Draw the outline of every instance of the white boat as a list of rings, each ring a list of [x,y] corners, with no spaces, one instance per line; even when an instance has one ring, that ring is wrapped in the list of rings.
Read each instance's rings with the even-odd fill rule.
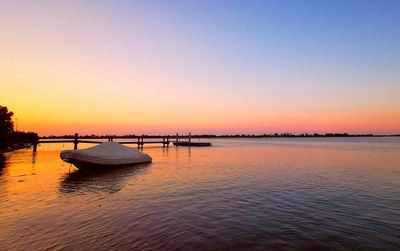
[[[124,146],[116,142],[106,142],[99,145],[92,147],[84,149],[78,150],[65,150],[60,153],[60,156],[63,161],[73,164],[80,169],[94,167],[109,167],[116,166],[137,164],[144,163],[148,163],[152,161],[152,158],[148,155],[141,152],[136,149],[130,147]]]

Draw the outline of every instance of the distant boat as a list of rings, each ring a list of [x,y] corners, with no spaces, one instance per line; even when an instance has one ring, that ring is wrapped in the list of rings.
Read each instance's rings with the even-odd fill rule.
[[[150,156],[130,147],[124,146],[116,142],[106,142],[99,145],[92,147],[84,149],[78,150],[65,150],[60,153],[60,156],[63,161],[73,164],[77,167],[81,169],[89,168],[110,167],[126,165],[138,164],[143,163],[148,163],[152,161],[152,159]]]

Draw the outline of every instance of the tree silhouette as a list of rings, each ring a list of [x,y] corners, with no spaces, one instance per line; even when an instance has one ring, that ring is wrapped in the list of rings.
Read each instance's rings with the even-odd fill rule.
[[[9,112],[7,107],[0,106],[0,148],[2,148],[6,147],[10,140],[12,132],[13,132],[13,124],[12,117],[14,113],[10,111]]]

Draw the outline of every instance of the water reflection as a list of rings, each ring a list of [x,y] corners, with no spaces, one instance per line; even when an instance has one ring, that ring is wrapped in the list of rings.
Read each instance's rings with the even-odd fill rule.
[[[6,159],[4,155],[2,154],[4,153],[0,153],[0,169],[1,169],[6,166]]]
[[[121,190],[128,180],[132,179],[136,176],[146,173],[151,165],[152,164],[144,164],[142,165],[133,165],[117,167],[112,168],[108,169],[105,168],[96,170],[77,170],[73,172],[67,174],[61,177],[61,179],[59,191],[62,193],[75,193],[79,194],[90,193],[115,193]]]
[[[36,164],[37,152],[32,152],[32,163],[34,166],[35,162]]]
[[[35,158],[30,151],[18,151],[6,156],[6,167],[0,170],[0,230],[0,250],[40,250],[49,249],[74,250],[78,249],[95,250],[115,249],[120,250],[250,250],[399,250],[400,242],[400,168],[400,138],[396,138],[398,143],[369,143],[363,144],[355,142],[331,143],[322,138],[320,143],[314,141],[306,144],[297,139],[287,140],[291,145],[281,144],[271,145],[278,140],[255,140],[242,143],[238,140],[218,140],[211,148],[178,148],[144,147],[144,151],[153,157],[153,164],[94,172],[75,171],[69,174],[69,166],[58,157],[63,145],[43,145]]]
[[[4,155],[2,154],[4,153],[0,153],[0,176],[4,175],[3,174],[3,170],[6,166],[6,159]]]

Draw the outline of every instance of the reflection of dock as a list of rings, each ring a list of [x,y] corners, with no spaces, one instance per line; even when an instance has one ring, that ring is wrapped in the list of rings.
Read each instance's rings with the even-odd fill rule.
[[[137,165],[129,165],[117,166],[113,168],[107,168],[92,170],[77,170],[64,175],[64,176],[60,183],[60,192],[65,193],[75,193],[78,195],[83,192],[104,193],[114,193],[120,191],[125,185],[127,181],[140,175],[145,174],[149,170],[150,164],[141,164]]]
[[[186,136],[179,136],[178,133],[173,141],[171,136],[156,137],[147,136],[142,136],[129,138],[123,137],[111,137],[105,138],[109,141],[115,141],[121,144],[136,144],[138,148],[142,148],[146,144],[160,144],[164,147],[168,147],[172,142],[174,146],[201,147],[209,146],[213,145],[209,142],[192,142],[192,138],[190,133]],[[73,139],[40,139],[33,144],[33,151],[36,152],[38,144],[49,143],[74,143],[74,150],[78,149],[78,143],[100,144],[106,142],[97,139],[87,138],[80,138],[76,132]],[[117,141],[122,140],[124,141]]]

